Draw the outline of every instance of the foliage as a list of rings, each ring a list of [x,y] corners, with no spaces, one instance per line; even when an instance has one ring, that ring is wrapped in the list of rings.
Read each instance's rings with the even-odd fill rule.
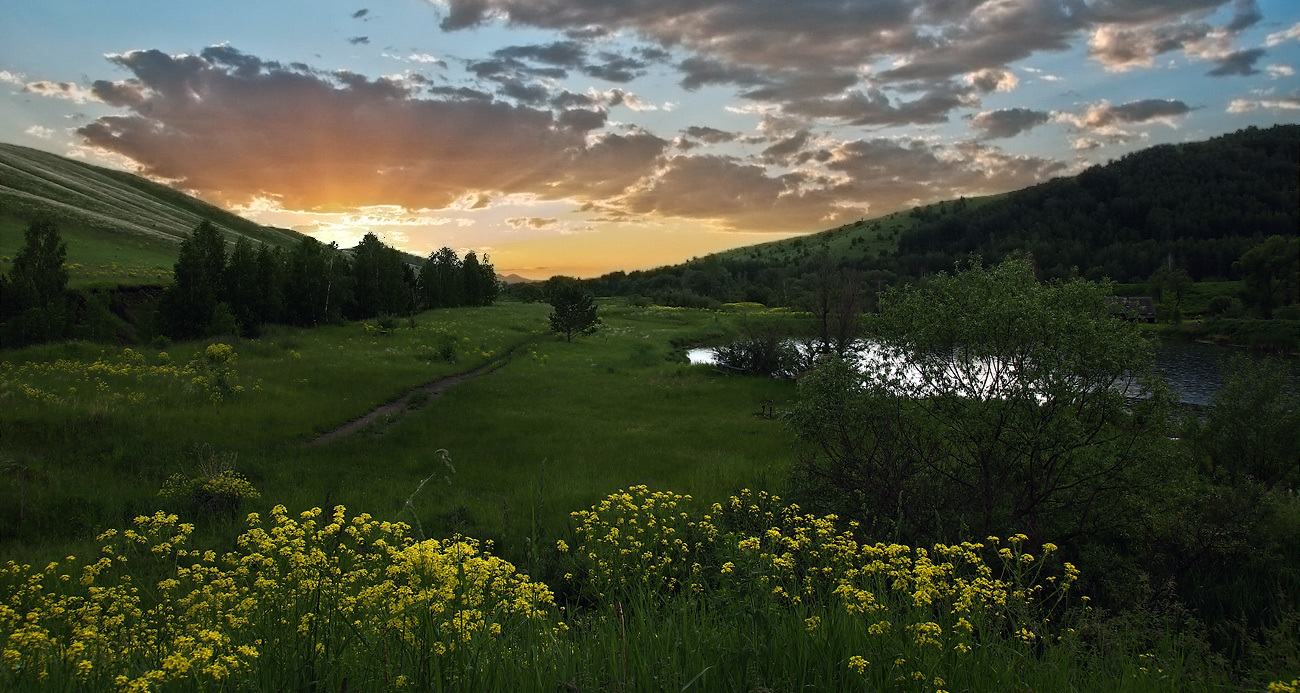
[[[9,691],[52,685],[142,691],[170,686],[255,688],[289,690],[321,685],[362,689],[443,686],[461,679],[476,668],[509,667],[517,654],[495,642],[530,643],[550,634],[548,619],[553,602],[551,592],[468,538],[415,541],[404,524],[377,521],[365,513],[349,517],[341,505],[322,520],[319,507],[292,519],[282,505],[274,507],[267,526],[255,512],[233,550],[223,554],[188,546],[194,527],[164,513],[137,517],[131,530],[105,532],[98,538],[104,544],[96,561],[34,568],[11,561],[0,572],[0,638],[4,643],[0,680]],[[134,585],[147,586],[146,597]]]
[[[1300,125],[1280,125],[1266,129],[1250,128],[1203,142],[1163,145],[1132,153],[1114,162],[1008,194],[927,205],[811,235],[744,248],[654,270],[611,273],[589,283],[597,295],[647,295],[664,305],[706,306],[708,300],[723,302],[749,300],[771,305],[799,305],[799,285],[816,282],[820,254],[827,253],[859,275],[866,308],[881,288],[951,269],[975,255],[994,262],[1031,253],[1043,278],[1066,279],[1079,274],[1093,280],[1144,283],[1160,268],[1184,271],[1194,282],[1241,279],[1246,271],[1235,262],[1269,235],[1292,237],[1300,226],[1299,185],[1294,172],[1300,156]],[[1177,305],[1183,314],[1197,312],[1184,303]]]
[[[899,531],[904,536],[944,538],[963,526],[980,535],[1018,532],[1059,541],[1088,534],[1110,521],[1103,509],[1145,474],[1154,444],[1163,439],[1163,396],[1152,375],[1150,348],[1134,326],[1108,316],[1106,287],[1078,280],[1039,285],[1027,261],[1015,260],[987,269],[973,267],[953,276],[940,275],[918,288],[888,293],[873,327],[880,351],[859,374],[856,365],[834,359],[800,382],[800,401],[788,419],[807,450],[796,470],[812,498],[883,531]],[[1134,404],[1125,403],[1131,393],[1147,396]]]
[[[180,254],[174,267],[173,282],[166,291],[160,304],[160,311],[171,336],[181,338],[201,337],[207,334],[223,291],[223,276],[226,268],[225,241],[220,231],[209,221],[203,220],[181,244]]]
[[[550,330],[565,335],[567,341],[571,341],[574,334],[590,334],[600,325],[594,298],[576,279],[557,275],[546,282],[546,291],[547,299],[553,309],[549,317]]]
[[[715,362],[720,366],[742,372],[768,376],[793,376],[796,372],[796,365],[801,360],[797,348],[788,337],[774,329],[766,330],[747,330],[745,335],[738,339],[733,340],[714,349]]]
[[[1269,489],[1300,489],[1300,381],[1293,366],[1279,360],[1253,358],[1239,354],[1226,363],[1224,384],[1213,396],[1204,423],[1194,428],[1196,447],[1214,475],[1234,480],[1247,478]]]
[[[158,496],[184,501],[192,510],[207,513],[228,515],[234,519],[246,500],[254,500],[262,496],[245,476],[234,470],[237,454],[218,455],[210,446],[201,446],[196,449],[198,458],[198,475],[191,477],[183,471],[171,475],[163,484]]]
[[[15,256],[11,271],[6,275],[0,275],[0,347],[13,348],[27,344],[40,343],[66,337],[71,321],[67,288],[69,274],[65,266],[67,246],[62,240],[57,226],[51,219],[39,218],[30,223],[24,233],[24,243]]]
[[[194,526],[162,512],[137,517],[129,530],[102,532],[99,557],[82,563],[71,557],[39,568],[10,562],[0,572],[0,638],[5,643],[0,678],[9,689],[79,686],[147,691],[158,687],[296,689],[306,687],[445,690],[551,689],[582,676],[611,676],[619,689],[663,690],[666,676],[680,689],[692,672],[705,689],[735,688],[756,677],[781,687],[918,691],[1003,687],[1026,676],[1049,688],[1055,666],[1080,656],[1074,634],[1060,621],[1078,573],[1050,544],[1032,551],[1024,536],[924,549],[888,543],[859,543],[832,518],[806,514],[767,493],[744,491],[702,513],[682,509],[689,497],[634,486],[578,513],[575,546],[559,541],[556,549],[579,573],[564,580],[608,593],[592,606],[568,603],[563,621],[549,586],[531,579],[469,537],[416,540],[407,525],[313,508],[293,518],[281,504],[272,508],[267,525],[256,512],[228,553],[191,545]],[[1186,664],[1163,653],[1144,655],[1143,665],[1175,673]],[[690,662],[664,671],[660,639],[656,633]],[[1113,676],[1090,679],[1095,686],[1114,681]],[[610,633],[611,616],[622,634]]]
[[[1256,307],[1264,318],[1271,318],[1276,308],[1295,304],[1300,298],[1300,238],[1293,234],[1289,236],[1273,235],[1244,253],[1236,265],[1244,273],[1245,287],[1244,296],[1250,305]]]

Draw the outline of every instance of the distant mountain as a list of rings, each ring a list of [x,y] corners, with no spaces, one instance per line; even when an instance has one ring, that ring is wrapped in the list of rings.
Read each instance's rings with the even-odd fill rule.
[[[1271,236],[1300,234],[1300,125],[1280,125],[1265,129],[1250,128],[1206,141],[1153,147],[1089,169],[1074,177],[1060,178],[1015,192],[981,198],[951,200],[808,235],[719,253],[674,266],[641,272],[611,274],[592,281],[598,293],[638,295],[694,306],[712,300],[787,303],[799,293],[798,280],[810,273],[821,256],[865,273],[870,285],[898,282],[953,268],[973,255],[994,263],[1011,254],[1029,252],[1045,278],[1062,278],[1078,274],[1124,282],[1144,282],[1162,266],[1185,270],[1194,280],[1239,279],[1235,263],[1244,252]]]
[[[0,144],[0,216],[28,218],[37,213],[51,214],[59,220],[62,227],[92,229],[98,231],[133,235],[177,244],[195,228],[202,219],[207,219],[228,235],[243,235],[257,241],[286,247],[297,243],[302,235],[293,231],[262,226],[164,185],[124,172],[104,168],[37,150],[10,144]]]
[[[513,273],[506,275],[498,275],[499,280],[507,284],[520,284],[535,283],[537,280],[530,279]]]

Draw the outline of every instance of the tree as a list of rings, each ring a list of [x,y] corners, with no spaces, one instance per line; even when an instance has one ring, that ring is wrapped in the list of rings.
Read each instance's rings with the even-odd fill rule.
[[[600,324],[593,295],[587,291],[577,279],[564,276],[556,276],[546,281],[546,297],[553,309],[549,317],[549,323],[552,330],[565,335],[567,341],[571,341],[573,334],[591,333]]]
[[[203,220],[181,244],[178,260],[174,265],[173,281],[161,298],[160,309],[169,334],[174,337],[184,338],[203,336],[211,323],[217,304],[221,297],[225,264],[225,242],[220,231],[208,220]]]
[[[1279,360],[1236,355],[1226,362],[1223,386],[1214,394],[1204,422],[1196,426],[1192,436],[1196,449],[1208,462],[1213,473],[1235,483],[1246,477],[1268,489],[1293,489],[1300,485],[1300,393],[1294,368]]]
[[[1276,235],[1268,238],[1262,243],[1244,253],[1235,265],[1244,273],[1245,295],[1248,304],[1258,307],[1264,319],[1271,318],[1274,309],[1295,302],[1300,279],[1300,238]]]
[[[37,218],[30,223],[24,234],[24,244],[15,255],[12,268],[7,277],[0,277],[0,340],[6,348],[52,340],[66,336],[70,320],[67,291],[68,273],[64,266],[68,246],[61,239],[57,225],[51,219]]]
[[[262,320],[258,311],[259,296],[265,289],[259,282],[258,256],[247,236],[239,236],[226,264],[223,274],[222,301],[227,304],[239,327],[239,332],[247,336],[255,333]]]
[[[424,306],[428,308],[443,308],[461,305],[463,290],[462,267],[457,253],[449,247],[444,247],[430,254],[421,268],[419,276],[420,292]]]
[[[1136,326],[1111,317],[1106,306],[1110,287],[1077,280],[1039,285],[1027,260],[1012,260],[988,269],[973,267],[954,276],[938,275],[921,287],[887,293],[880,314],[873,321],[878,359],[861,371],[843,360],[831,360],[799,383],[799,401],[789,418],[805,447],[797,475],[813,502],[859,519],[879,532],[895,531],[915,541],[1022,531],[1037,539],[1065,540],[1094,532],[1107,522],[1106,507],[1139,481],[1154,446],[1162,444],[1167,398],[1151,371],[1152,353]],[[1127,395],[1140,393],[1146,398],[1126,402]]]
[[[485,254],[481,262],[474,252],[469,252],[465,257],[462,269],[465,287],[464,298],[466,305],[477,306],[491,305],[496,299],[499,293],[499,288],[494,267]]]
[[[804,297],[804,305],[812,314],[817,330],[817,348],[820,353],[834,353],[842,357],[853,348],[859,336],[863,307],[863,295],[859,274],[843,268],[827,254],[823,252],[814,260],[812,273],[806,278],[807,292]]]

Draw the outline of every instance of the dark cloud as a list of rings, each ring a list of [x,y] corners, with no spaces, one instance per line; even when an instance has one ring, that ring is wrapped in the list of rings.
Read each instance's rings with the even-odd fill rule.
[[[679,85],[690,91],[709,85],[731,85],[752,86],[768,83],[760,71],[754,68],[731,66],[715,60],[693,57],[682,61],[678,66],[678,70],[684,75]]]
[[[365,17],[371,11],[367,8],[363,8],[356,11],[352,13],[351,18],[356,19],[361,19]]]
[[[1246,76],[1257,74],[1261,71],[1255,67],[1255,63],[1266,54],[1266,49],[1257,48],[1233,52],[1217,60],[1217,67],[1207,72],[1208,77],[1222,77],[1235,75]]]
[[[353,45],[362,45],[369,44],[370,40],[368,36],[356,36],[348,38],[348,42]]]
[[[546,86],[536,83],[510,78],[502,78],[497,80],[499,87],[499,93],[506,97],[514,99],[524,104],[539,106],[548,102],[551,96],[551,90]]]
[[[760,156],[764,162],[775,164],[789,164],[810,140],[811,134],[808,130],[804,129],[774,143],[763,151]]]
[[[588,64],[581,67],[582,72],[589,76],[613,82],[622,83],[629,82],[643,75],[649,63],[632,58],[611,53],[603,53],[599,56],[605,62]]]
[[[222,46],[208,56],[138,51],[110,58],[132,75],[129,79],[92,84],[93,97],[126,113],[100,117],[77,131],[87,144],[136,160],[144,174],[168,180],[221,204],[243,204],[266,195],[293,209],[344,210],[366,205],[395,204],[411,208],[439,208],[471,194],[530,193],[546,199],[596,200],[616,194],[650,173],[669,143],[646,133],[595,136],[586,129],[598,116],[570,112],[557,117],[547,110],[493,100],[489,95],[469,89],[431,88],[393,78],[371,78],[347,72],[306,72],[270,63]]]
[[[1080,8],[1089,21],[1101,23],[1138,23],[1159,22],[1173,16],[1201,13],[1228,4],[1227,0],[1092,0],[1094,1]]]
[[[1232,33],[1237,33],[1256,24],[1262,19],[1262,15],[1255,0],[1237,0],[1234,4],[1234,15],[1232,20],[1225,28]]]
[[[1007,138],[1015,136],[1050,121],[1050,113],[1022,108],[1012,108],[979,113],[971,118],[971,126],[981,132],[983,137],[987,139]]]
[[[975,101],[967,89],[950,85],[930,92],[910,101],[893,100],[880,89],[857,90],[840,97],[824,99],[811,99],[786,103],[783,107],[786,113],[813,118],[822,118],[838,120],[850,125],[875,126],[940,123],[948,121],[948,113],[959,107],[975,105]]]
[[[572,109],[561,112],[558,121],[562,126],[583,132],[599,129],[604,126],[607,120],[608,114],[602,110]]]
[[[757,2],[735,0],[440,0],[448,9],[441,25],[450,31],[493,21],[572,32],[594,28],[634,35],[663,51],[686,55],[677,64],[681,87],[691,90],[714,84],[739,87],[747,98],[774,103],[791,112],[816,118],[821,113],[846,122],[869,125],[943,122],[953,109],[978,105],[972,97],[947,86],[964,80],[977,94],[1015,86],[1007,67],[1040,52],[1067,52],[1080,36],[1089,36],[1091,55],[1110,70],[1147,66],[1159,54],[1182,49],[1195,57],[1207,57],[1205,42],[1216,31],[1233,34],[1260,21],[1256,0],[883,0],[852,2]],[[1220,31],[1202,20],[1225,5],[1233,8],[1232,20]],[[924,94],[919,100],[897,99],[906,90]],[[635,69],[606,74],[620,78],[635,76]],[[843,93],[858,81],[857,93]]]
[[[714,128],[705,126],[690,126],[683,131],[684,135],[708,144],[718,144],[732,141],[736,139],[736,134]]]
[[[493,51],[493,57],[509,61],[522,61],[526,60],[573,69],[580,67],[584,62],[586,55],[586,50],[582,45],[574,41],[561,41],[543,45],[512,46]]]
[[[431,95],[443,97],[450,100],[464,100],[490,102],[495,97],[490,93],[466,87],[434,86],[426,89],[426,92]]]

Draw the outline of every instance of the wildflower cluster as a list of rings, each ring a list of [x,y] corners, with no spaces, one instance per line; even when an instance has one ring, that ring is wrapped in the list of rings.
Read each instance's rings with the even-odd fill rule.
[[[573,513],[579,547],[573,558],[575,566],[585,579],[582,585],[597,599],[629,596],[638,593],[662,594],[685,588],[698,592],[705,578],[699,561],[717,536],[717,531],[708,520],[695,521],[679,506],[691,500],[691,496],[665,492],[652,492],[645,486],[636,486],[610,495],[591,509]]]
[[[237,384],[234,364],[238,356],[230,345],[213,343],[183,366],[176,364],[166,352],[161,352],[152,360],[134,349],[126,348],[119,353],[110,355],[103,351],[92,361],[73,359],[58,359],[47,362],[26,362],[20,365],[0,361],[0,400],[11,397],[48,406],[72,406],[80,403],[101,402],[136,405],[156,400],[158,395],[170,391],[198,394],[208,401],[219,402],[227,397],[244,391],[244,387]]]
[[[163,497],[187,500],[197,508],[209,512],[237,512],[244,501],[260,498],[260,492],[241,474],[231,469],[223,469],[214,474],[190,477],[182,471],[171,475],[164,483],[158,494]]]
[[[1030,554],[1023,534],[1004,543],[992,536],[988,544],[967,542],[925,548],[883,543],[863,544],[854,537],[855,524],[838,530],[836,517],[806,514],[769,493],[746,491],[714,506],[698,520],[677,506],[690,497],[651,491],[643,486],[612,494],[589,511],[576,513],[578,545],[569,552],[598,597],[664,596],[679,593],[683,587],[764,611],[798,618],[802,630],[814,636],[833,627],[839,640],[857,642],[863,649],[845,658],[847,669],[882,686],[902,682],[937,690],[974,656],[996,639],[1002,646],[1027,647],[1046,634],[1041,601],[1062,599],[1079,574],[1068,562],[1060,575],[1043,576],[1044,559],[1057,549],[1045,544],[1041,558]]]
[[[224,554],[187,547],[193,527],[165,513],[139,517],[131,530],[104,532],[99,559],[78,567],[73,558],[38,569],[9,562],[0,572],[0,689],[83,686],[90,689],[153,690],[175,683],[201,687],[293,689],[322,685],[338,689],[345,676],[356,689],[451,682],[464,671],[467,652],[487,667],[491,656],[512,657],[511,641],[552,636],[546,620],[554,605],[550,589],[519,574],[512,565],[485,552],[477,541],[461,537],[416,542],[404,524],[380,522],[364,514],[349,518],[341,505],[325,518],[317,508],[292,519],[283,506],[275,506],[267,525],[254,513],[235,550]]]

